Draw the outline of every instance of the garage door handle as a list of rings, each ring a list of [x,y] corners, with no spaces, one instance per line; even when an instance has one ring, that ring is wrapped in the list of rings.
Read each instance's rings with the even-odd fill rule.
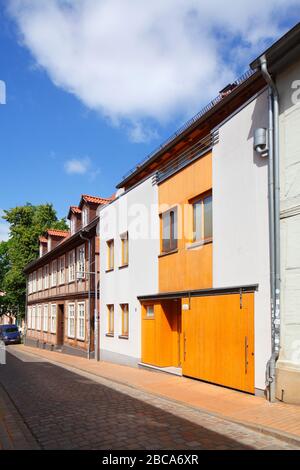
[[[245,337],[245,374],[247,374],[248,370],[248,337]]]

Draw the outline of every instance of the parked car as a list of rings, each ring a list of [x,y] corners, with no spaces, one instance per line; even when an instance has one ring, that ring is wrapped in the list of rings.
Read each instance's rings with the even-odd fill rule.
[[[0,328],[0,340],[2,340],[6,345],[11,344],[17,344],[21,343],[21,336],[18,327],[15,325],[1,325]]]

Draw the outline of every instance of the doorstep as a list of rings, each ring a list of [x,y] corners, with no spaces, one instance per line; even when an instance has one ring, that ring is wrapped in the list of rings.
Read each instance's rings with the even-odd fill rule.
[[[139,361],[138,366],[144,369],[152,370],[157,372],[161,372],[178,376],[182,376],[182,368],[176,367],[160,367],[140,362]]]

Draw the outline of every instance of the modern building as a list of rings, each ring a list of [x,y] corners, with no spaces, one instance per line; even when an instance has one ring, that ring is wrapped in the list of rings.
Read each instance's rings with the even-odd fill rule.
[[[268,127],[268,94],[266,85],[259,72],[249,72],[220,92],[218,97],[147,159],[126,176],[119,185],[116,199],[110,205],[100,209],[101,277],[101,318],[100,357],[105,360],[130,363],[180,374],[252,393],[264,391],[266,365],[271,355],[271,331],[268,204],[268,160],[253,149],[255,129]],[[124,250],[129,253],[124,268],[122,259]]]
[[[57,349],[72,353],[91,357],[95,349],[94,344],[97,339],[94,333],[97,328],[99,288],[99,240],[97,236],[97,227],[98,223],[97,210],[99,206],[107,204],[110,199],[82,195],[79,205],[70,207],[68,218],[70,222],[70,231],[49,230],[39,238],[40,257],[26,266],[25,271],[27,279],[27,314],[26,343],[36,345],[43,348]]]

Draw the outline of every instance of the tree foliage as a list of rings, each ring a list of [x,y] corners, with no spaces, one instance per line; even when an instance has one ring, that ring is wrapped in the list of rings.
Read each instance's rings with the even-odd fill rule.
[[[2,303],[2,313],[5,308],[18,314],[23,316],[25,312],[26,284],[25,276],[23,272],[25,266],[30,262],[38,257],[39,251],[39,246],[38,239],[47,229],[52,228],[64,230],[68,229],[65,219],[58,219],[56,212],[52,204],[37,205],[37,206],[28,203],[24,206],[19,206],[9,210],[5,210],[3,218],[10,224],[10,232],[9,241],[0,243],[0,291],[5,292],[5,296],[0,297],[0,303]]]

